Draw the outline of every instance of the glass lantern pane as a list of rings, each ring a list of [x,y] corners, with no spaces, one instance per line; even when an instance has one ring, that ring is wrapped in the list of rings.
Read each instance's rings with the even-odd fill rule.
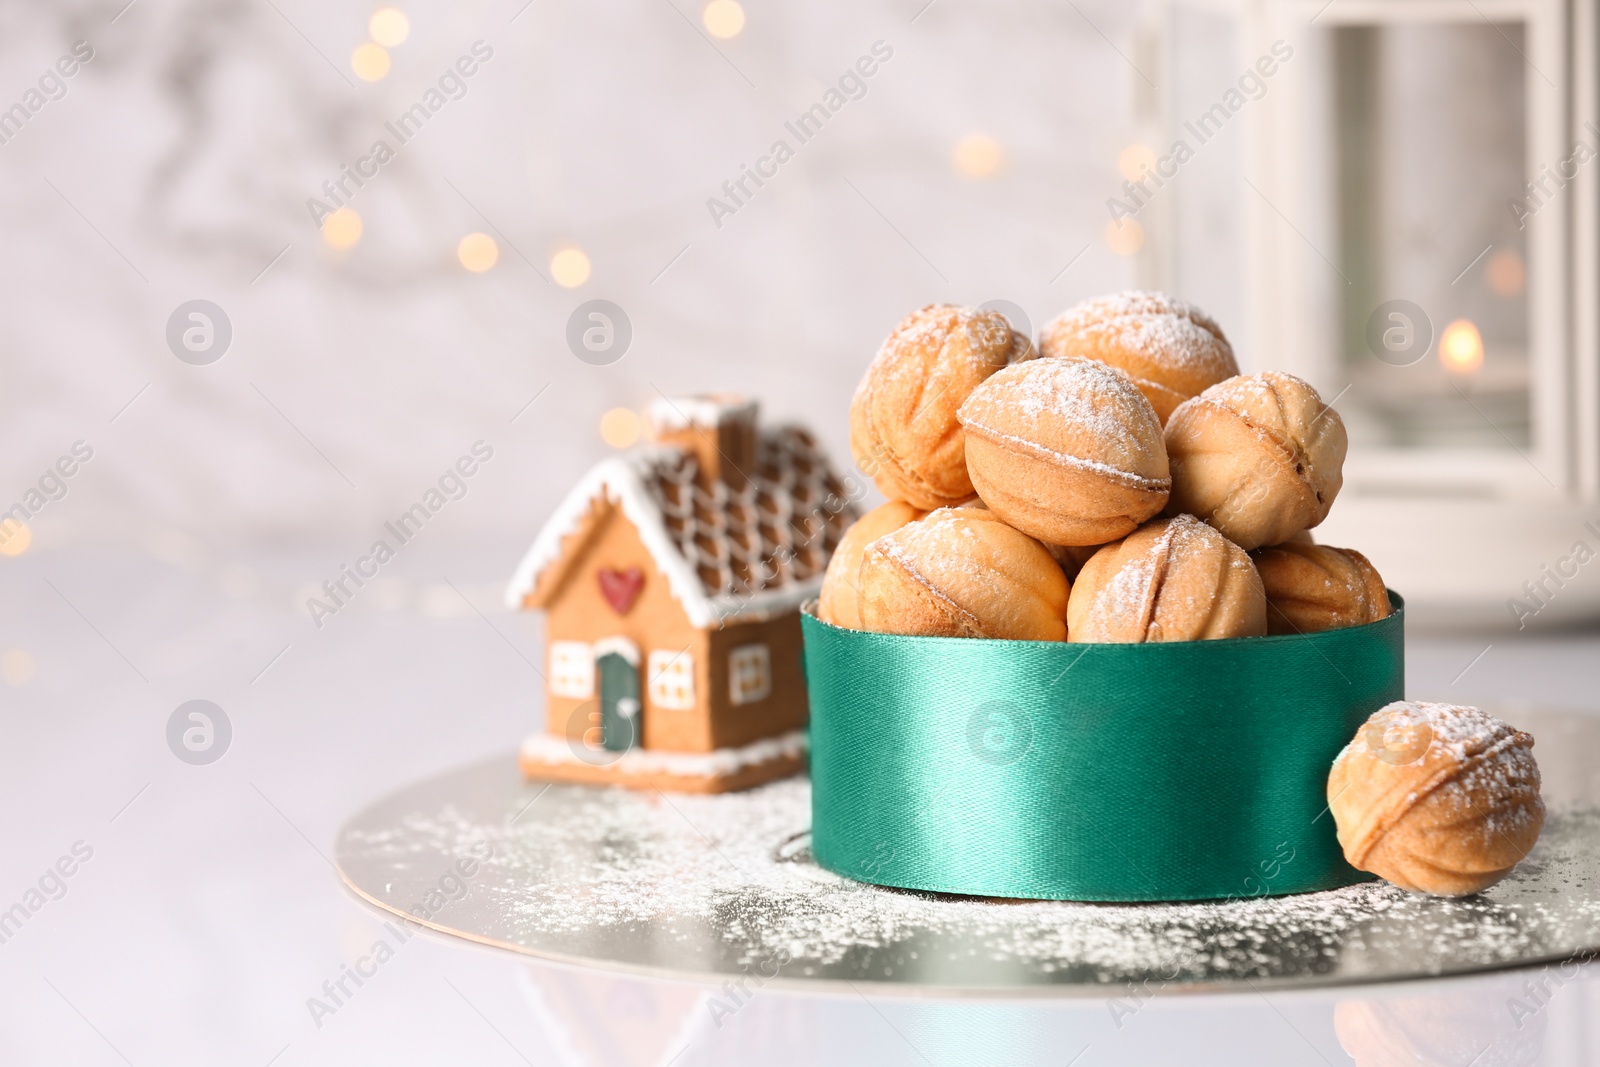
[[[1525,447],[1531,438],[1527,241],[1507,201],[1523,196],[1528,134],[1525,101],[1524,27],[1519,23],[1416,23],[1331,29],[1337,220],[1343,296],[1343,355],[1351,386],[1340,405],[1354,445],[1384,447]],[[1391,316],[1382,306],[1398,299],[1420,306],[1431,325],[1432,342],[1424,354],[1406,336],[1409,315]]]

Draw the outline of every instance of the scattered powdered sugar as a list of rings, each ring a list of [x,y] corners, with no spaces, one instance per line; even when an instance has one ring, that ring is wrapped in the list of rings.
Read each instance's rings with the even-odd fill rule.
[[[1580,812],[1553,818],[1532,858],[1484,895],[1454,900],[1412,895],[1380,881],[1306,895],[1185,904],[1101,904],[989,900],[884,889],[845,879],[818,868],[809,855],[810,784],[799,777],[740,794],[706,797],[552,786],[541,796],[538,783],[472,807],[478,781],[348,828],[340,844],[340,867],[368,871],[363,891],[403,908],[456,857],[493,852],[473,881],[462,920],[443,914],[447,926],[531,951],[682,971],[735,973],[762,960],[787,958],[782,977],[910,980],[933,985],[1112,984],[1156,978],[1174,983],[1280,980],[1343,980],[1458,971],[1558,956],[1600,942],[1595,859],[1600,813]]]
[[[723,776],[778,759],[796,759],[807,752],[808,736],[804,729],[791,731],[763,738],[742,746],[718,748],[708,752],[685,752],[661,749],[633,748],[614,756],[612,762],[618,771],[634,774],[661,774],[685,777]],[[575,739],[543,732],[526,737],[520,749],[521,760],[530,764],[562,765],[593,762],[594,756]]]

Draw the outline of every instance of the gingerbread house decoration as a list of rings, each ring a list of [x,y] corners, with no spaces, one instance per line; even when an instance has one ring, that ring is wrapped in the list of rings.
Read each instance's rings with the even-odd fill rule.
[[[657,401],[648,412],[653,442],[597,464],[571,491],[538,535],[507,588],[508,605],[546,613],[546,725],[522,746],[519,762],[529,777],[702,792],[737,790],[797,772],[805,765],[807,713],[799,608],[818,593],[828,559],[857,512],[848,492],[809,433],[799,426],[757,427],[757,404],[738,397],[717,395]]]

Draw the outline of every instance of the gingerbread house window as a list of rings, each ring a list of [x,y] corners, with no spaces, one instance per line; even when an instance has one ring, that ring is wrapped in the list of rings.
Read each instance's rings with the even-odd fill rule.
[[[581,699],[589,699],[594,695],[595,675],[594,659],[590,646],[583,642],[569,641],[556,641],[551,644],[549,656],[549,684],[551,692],[557,696]]]
[[[693,657],[688,651],[656,650],[649,653],[647,664],[649,700],[654,707],[670,710],[692,710],[696,707]]]
[[[731,703],[738,705],[754,703],[766,698],[771,693],[771,668],[769,647],[761,642],[738,647],[732,650],[729,657]]]

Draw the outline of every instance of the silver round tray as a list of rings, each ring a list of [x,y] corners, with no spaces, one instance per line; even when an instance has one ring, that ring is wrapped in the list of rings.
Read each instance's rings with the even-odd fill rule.
[[[1136,985],[1216,990],[1340,984],[1450,975],[1558,961],[1600,948],[1600,760],[1600,718],[1550,712],[1501,711],[1505,719],[1535,734],[1550,815],[1538,846],[1510,878],[1477,897],[1452,900],[1413,895],[1378,881],[1324,893],[1217,903],[1112,905],[984,900],[884,889],[850,881],[818,868],[808,853],[809,783],[803,777],[728,796],[691,796],[524,781],[511,755],[417,783],[358,812],[340,831],[335,860],[350,889],[373,904],[445,933],[547,959],[721,983],[728,975],[818,990],[834,983],[873,983],[878,992],[1104,994]]]

